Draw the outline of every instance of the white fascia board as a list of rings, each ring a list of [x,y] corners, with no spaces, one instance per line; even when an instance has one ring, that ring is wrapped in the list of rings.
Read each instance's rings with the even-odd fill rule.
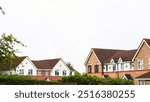
[[[135,58],[139,52],[141,48],[144,43],[148,46],[149,49],[150,47],[145,40],[142,40],[142,41],[139,47],[138,48],[138,49],[135,54],[132,60],[133,62]]]

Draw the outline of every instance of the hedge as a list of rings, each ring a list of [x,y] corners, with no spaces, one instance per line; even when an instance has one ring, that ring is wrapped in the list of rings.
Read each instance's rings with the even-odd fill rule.
[[[25,76],[15,75],[0,75],[0,85],[57,85],[58,83],[58,85],[62,83],[58,81],[56,81],[48,82],[44,80],[38,80],[29,76]]]
[[[62,78],[62,82],[74,82],[78,84],[79,85],[133,85],[133,81],[119,78],[101,78],[96,76],[92,76],[85,74],[82,75],[78,73],[72,76],[66,76]]]

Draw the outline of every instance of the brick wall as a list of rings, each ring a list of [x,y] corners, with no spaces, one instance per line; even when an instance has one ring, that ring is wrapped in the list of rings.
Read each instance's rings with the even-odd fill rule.
[[[92,73],[88,73],[90,74],[94,73],[94,66],[97,65],[98,65],[99,71],[100,72],[102,72],[102,66],[97,59],[93,52],[92,52],[90,56],[88,62],[87,60],[86,69],[86,74],[88,71],[88,65],[91,65],[92,67]],[[96,76],[98,73],[95,73]]]

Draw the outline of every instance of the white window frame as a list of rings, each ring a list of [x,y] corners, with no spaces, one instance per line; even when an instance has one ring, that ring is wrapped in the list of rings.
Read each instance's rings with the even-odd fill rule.
[[[139,59],[137,62],[138,70],[143,70],[144,68],[144,63],[143,59]]]
[[[33,75],[33,70],[31,69],[28,70],[28,75]]]
[[[121,71],[124,71],[124,63],[120,63],[120,67]]]
[[[49,71],[45,71],[45,76],[49,76]]]
[[[59,76],[59,70],[55,70],[55,76]]]
[[[62,72],[63,76],[65,76],[67,75],[67,71],[65,70],[63,70],[63,74]]]
[[[24,69],[20,69],[19,71],[19,75],[24,75]]]
[[[42,71],[41,70],[37,70],[37,75],[40,76],[42,75]]]
[[[150,58],[148,58],[148,69],[150,69]]]

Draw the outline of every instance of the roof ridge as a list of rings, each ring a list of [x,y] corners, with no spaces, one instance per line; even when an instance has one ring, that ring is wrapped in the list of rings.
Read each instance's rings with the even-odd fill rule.
[[[63,58],[54,58],[52,59],[48,59],[36,60],[30,60],[33,61],[44,61],[55,60],[59,60]]]
[[[115,49],[103,48],[93,48],[91,49],[103,50],[107,50],[120,51],[126,51],[128,50],[120,49]]]

